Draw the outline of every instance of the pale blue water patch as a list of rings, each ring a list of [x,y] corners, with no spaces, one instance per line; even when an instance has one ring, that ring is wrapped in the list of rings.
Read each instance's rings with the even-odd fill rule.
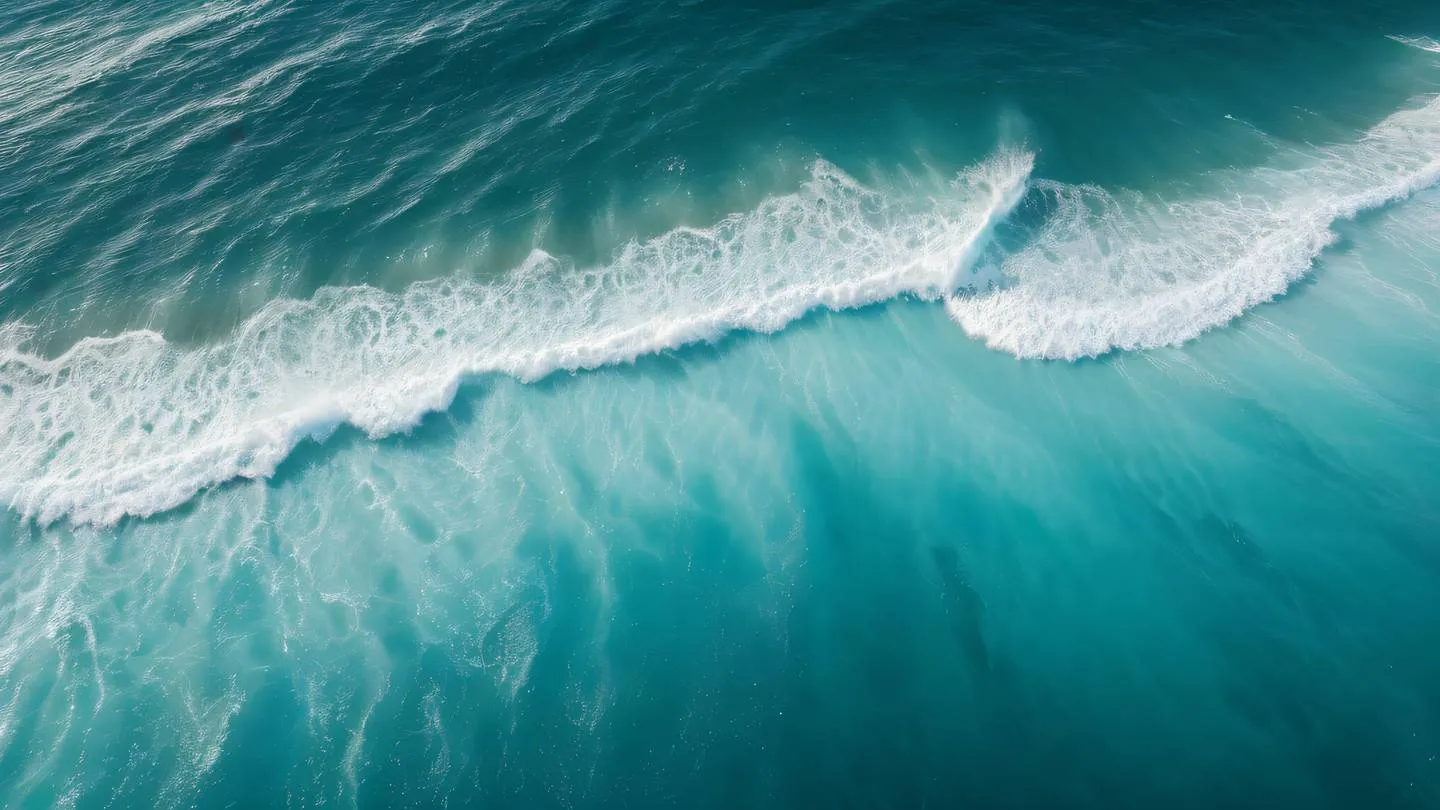
[[[63,529],[11,541],[13,592],[41,598],[60,647],[30,645],[26,669],[42,648],[62,670],[53,687],[27,679],[18,750],[47,749],[70,717],[96,729],[81,746],[87,761],[129,765],[72,772],[88,792],[145,802],[173,771],[181,797],[198,790],[248,802],[337,795],[377,804],[475,790],[524,802],[583,801],[598,782],[644,803],[690,801],[715,779],[702,804],[824,801],[861,790],[1067,803],[1094,791],[1157,800],[1196,790],[1238,801],[1401,794],[1434,749],[1432,599],[1436,425],[1427,413],[1407,423],[1410,481],[1386,468],[1403,456],[1357,457],[1276,409],[1273,373],[1296,363],[1292,339],[1267,323],[1238,329],[1248,360],[1226,369],[1225,332],[1198,358],[1176,352],[1076,366],[1020,364],[957,339],[934,308],[902,305],[844,318],[826,317],[778,339],[755,339],[540,386],[483,385],[412,438],[378,444],[352,440],[295,458],[276,481],[219,489],[179,516],[125,526],[115,540]],[[1332,375],[1308,383],[1341,409],[1359,395],[1395,396],[1395,388],[1372,381],[1363,391]],[[1356,302],[1304,295],[1288,310],[1297,320]],[[1351,424],[1362,437],[1395,416]]]
[[[1440,117],[1435,10],[1426,4],[1009,6],[531,3],[272,2],[30,4],[0,11],[0,681],[0,803],[21,807],[1431,807],[1440,804],[1440,602]]]
[[[1357,226],[1352,245],[1281,305],[1192,346],[1075,365],[1020,363],[965,340],[937,307],[909,303],[814,319],[776,338],[742,338],[621,368],[525,386],[502,378],[474,386],[412,436],[373,444],[354,433],[290,459],[275,480],[220,488],[173,516],[123,524],[116,534],[6,523],[11,632],[12,710],[4,766],[33,798],[72,791],[144,805],[213,796],[244,803],[337,799],[370,805],[479,795],[517,803],[791,805],[853,797],[1078,804],[1097,794],[1142,804],[1195,794],[1243,805],[1274,801],[1425,803],[1434,797],[1438,660],[1432,647],[1440,430],[1434,415],[1436,279],[1420,256],[1433,247],[1440,202],[1433,194]],[[38,750],[94,765],[55,770]],[[1389,329],[1362,328],[1383,312]]]

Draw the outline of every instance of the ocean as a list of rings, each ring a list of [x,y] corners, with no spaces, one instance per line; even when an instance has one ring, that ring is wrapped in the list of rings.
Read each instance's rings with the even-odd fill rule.
[[[11,0],[0,16],[0,805],[16,808],[480,807],[555,808],[1440,808],[1440,5],[1432,2],[1075,2],[464,0]]]

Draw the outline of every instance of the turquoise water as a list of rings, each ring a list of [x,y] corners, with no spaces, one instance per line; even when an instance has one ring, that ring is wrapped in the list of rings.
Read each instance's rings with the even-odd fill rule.
[[[0,9],[0,718],[0,804],[16,807],[1440,807],[1440,32],[1440,9],[1428,3],[1074,4],[489,2],[22,2]]]

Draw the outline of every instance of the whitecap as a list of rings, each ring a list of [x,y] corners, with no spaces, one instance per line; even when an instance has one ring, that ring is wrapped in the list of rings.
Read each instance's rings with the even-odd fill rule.
[[[865,187],[830,164],[818,163],[804,187],[705,229],[683,228],[626,247],[606,266],[578,269],[539,251],[497,284],[444,280],[415,284],[398,295],[370,287],[326,288],[309,300],[272,301],[224,341],[200,348],[182,348],[147,330],[83,341],[53,360],[27,351],[24,326],[0,328],[0,498],[36,520],[105,524],[175,508],[206,487],[234,478],[266,478],[301,440],[322,439],[346,422],[375,437],[411,428],[426,413],[447,408],[465,378],[499,372],[528,382],[558,371],[590,369],[722,336],[736,330],[772,332],[817,308],[845,309],[907,295],[936,299],[958,285],[999,221],[1021,200],[1034,163],[1031,153],[1006,149],[958,177],[945,193],[921,205]]]
[[[1051,209],[1043,224],[1025,246],[999,261],[996,286],[985,291],[954,296],[946,303],[950,315],[967,333],[996,349],[1026,358],[1077,359],[1111,352],[1177,345],[1231,321],[1250,308],[1284,293],[1335,240],[1334,223],[1398,200],[1440,180],[1440,98],[1420,107],[1394,114],[1366,133],[1358,142],[1285,156],[1286,164],[1217,175],[1208,193],[1174,200],[1043,181],[1036,182],[1030,203]]]

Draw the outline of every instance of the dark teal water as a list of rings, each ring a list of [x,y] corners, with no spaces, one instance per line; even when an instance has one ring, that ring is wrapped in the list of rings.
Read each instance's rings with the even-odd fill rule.
[[[1440,792],[1440,9],[1428,3],[690,3],[20,2],[0,10],[0,805],[19,807],[1439,807]]]

